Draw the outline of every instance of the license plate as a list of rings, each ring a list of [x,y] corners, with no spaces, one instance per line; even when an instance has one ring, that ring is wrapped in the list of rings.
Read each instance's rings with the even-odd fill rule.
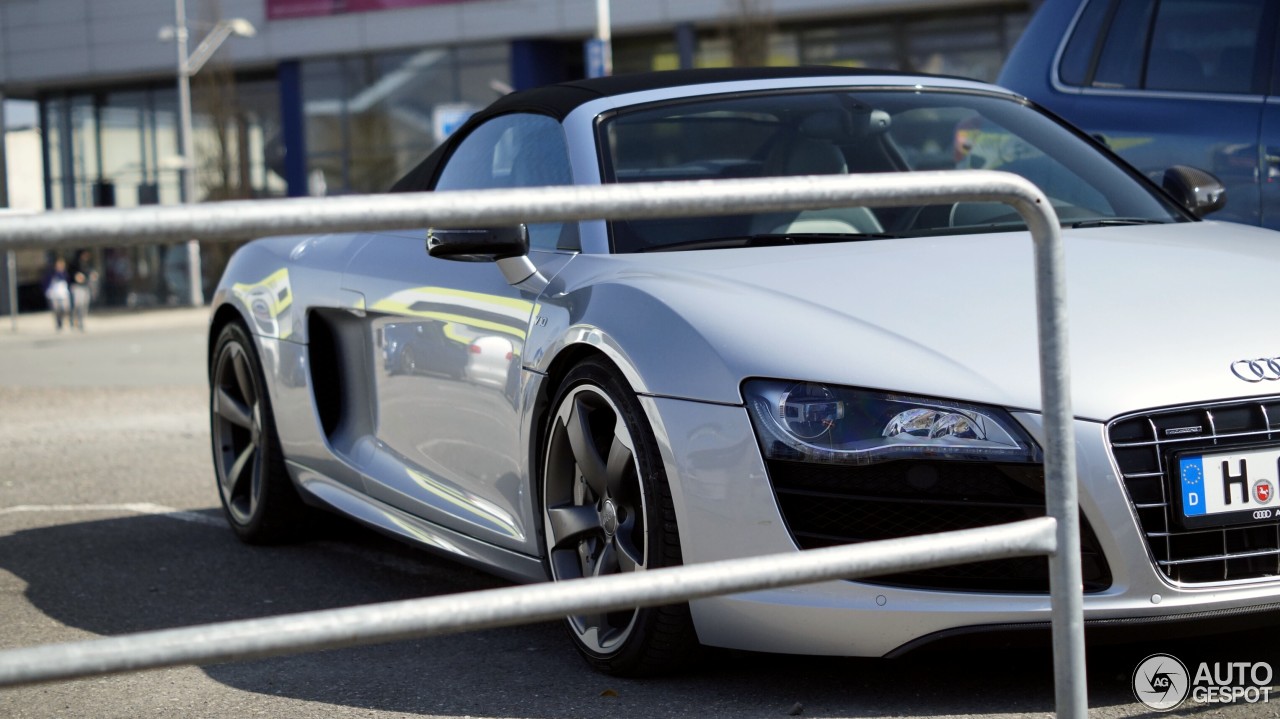
[[[1175,494],[1180,500],[1180,515],[1183,526],[1190,529],[1236,524],[1272,521],[1280,517],[1280,499],[1277,480],[1280,476],[1280,447],[1253,447],[1221,452],[1179,455],[1176,459],[1178,471]]]

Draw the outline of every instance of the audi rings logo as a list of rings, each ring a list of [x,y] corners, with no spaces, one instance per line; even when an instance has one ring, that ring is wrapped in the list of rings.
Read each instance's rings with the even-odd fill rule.
[[[1249,359],[1239,360],[1231,364],[1231,371],[1238,378],[1247,382],[1256,383],[1264,381],[1275,381],[1280,380],[1280,357]]]

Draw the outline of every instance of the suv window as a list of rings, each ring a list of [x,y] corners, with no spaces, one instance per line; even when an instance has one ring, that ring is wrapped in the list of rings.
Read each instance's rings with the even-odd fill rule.
[[[1078,86],[1088,85],[1096,59],[1095,55],[1101,33],[1110,21],[1112,4],[1106,1],[1095,1],[1088,3],[1078,20],[1073,33],[1064,50],[1059,70],[1061,81],[1069,85]]]
[[[470,133],[451,154],[434,187],[436,191],[531,187],[572,184],[572,175],[564,134],[559,122],[547,116],[517,113],[493,118]],[[577,248],[576,223],[541,223],[528,226],[531,247],[536,249]]]
[[[1112,14],[1109,34],[1099,56],[1092,84],[1098,87],[1113,87],[1118,88],[1139,87],[1143,66],[1146,31],[1150,26],[1150,15],[1154,0],[1121,0]]]
[[[1265,83],[1265,53],[1259,53],[1269,25],[1268,0],[1093,0],[1084,10],[1063,53],[1059,74],[1063,83],[1080,86],[1216,93],[1260,93]]]

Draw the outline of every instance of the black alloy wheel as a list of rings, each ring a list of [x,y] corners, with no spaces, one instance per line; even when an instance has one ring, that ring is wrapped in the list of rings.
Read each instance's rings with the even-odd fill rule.
[[[600,361],[587,361],[572,370],[560,385],[545,433],[541,492],[544,536],[550,575],[557,581],[619,574],[681,564],[680,544],[672,500],[657,445],[639,402],[611,367]],[[596,669],[616,675],[639,676],[671,671],[685,664],[695,653],[697,645],[687,604],[567,617],[567,627],[577,649]]]

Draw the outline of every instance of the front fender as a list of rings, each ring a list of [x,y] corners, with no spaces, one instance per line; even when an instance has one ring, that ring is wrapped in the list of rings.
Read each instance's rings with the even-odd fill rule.
[[[563,293],[548,292],[543,296],[538,314],[534,319],[526,349],[526,366],[543,374],[548,373],[555,359],[568,349],[585,345],[605,354],[617,367],[638,394],[688,399],[727,404],[741,404],[740,385],[741,377],[729,367],[721,353],[704,338],[702,334],[674,309],[655,296],[633,286],[607,283],[583,287]]]
[[[215,324],[224,313],[223,307],[233,307],[253,334],[266,338],[292,340],[300,322],[295,322],[294,289],[291,283],[287,257],[282,255],[276,246],[279,242],[253,242],[239,249],[231,258],[215,291],[211,305]]]

